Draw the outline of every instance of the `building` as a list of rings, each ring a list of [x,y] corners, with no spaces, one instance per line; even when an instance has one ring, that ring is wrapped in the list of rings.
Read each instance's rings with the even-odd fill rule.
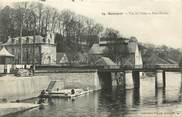
[[[136,38],[135,37],[131,37],[130,39],[117,38],[117,39],[104,38],[100,38],[99,44],[96,45],[96,44],[92,46],[91,50],[90,51],[89,50],[90,54],[95,55],[107,56],[107,52],[108,54],[111,49],[112,49],[116,51],[117,52],[117,56],[116,56],[114,61],[118,64],[116,65],[120,65],[124,67],[130,67],[141,68],[143,65],[141,53],[138,46],[138,42]]]
[[[54,34],[50,32],[46,34],[48,35],[44,37],[39,35],[35,35],[35,43],[32,41],[34,41],[33,36],[25,36],[20,38],[20,37],[11,38],[9,37],[7,42],[1,45],[4,46],[5,46],[10,53],[14,55],[15,55],[15,64],[29,64],[33,63],[33,59],[35,60],[35,64],[55,64],[56,62],[56,48]],[[33,56],[34,54],[32,53],[35,53],[35,56]]]
[[[57,59],[57,64],[65,64],[69,63],[68,57],[67,57],[66,53],[62,53],[61,52],[57,53],[57,57],[56,55]]]
[[[151,67],[149,68],[153,67],[168,68],[178,68],[179,66],[177,62],[169,58],[163,58],[159,56],[154,53],[153,54],[146,56],[144,56],[143,61],[145,67]]]

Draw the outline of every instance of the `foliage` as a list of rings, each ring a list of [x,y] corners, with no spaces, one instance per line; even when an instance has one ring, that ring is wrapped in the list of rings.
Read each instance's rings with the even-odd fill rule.
[[[106,50],[104,54],[112,60],[117,63],[119,63],[120,59],[121,52],[119,51],[122,50],[121,46],[118,42],[117,45],[115,42],[114,47],[112,44],[108,44],[107,46],[108,50],[107,51]],[[103,36],[104,40],[109,41],[115,40],[119,40],[123,39],[120,35],[119,31],[116,30],[111,28],[106,28],[103,34]]]
[[[102,25],[95,22],[94,20],[84,16],[76,14],[73,12],[69,10],[62,10],[60,13],[57,9],[46,6],[42,3],[38,2],[16,2],[18,3],[14,3],[11,7],[9,6],[4,7],[0,12],[0,16],[1,36],[0,40],[4,42],[8,40],[8,36],[14,37],[21,36],[33,35],[34,33],[38,35],[46,36],[47,32],[50,31],[56,33],[57,33],[56,41],[57,43],[58,51],[62,51],[62,49],[60,45],[59,44],[63,43],[63,45],[67,44],[68,48],[70,48],[70,50],[76,50],[81,51],[81,48],[82,42],[86,42],[86,46],[90,47],[94,44],[92,43],[98,42],[98,37],[104,29]]]

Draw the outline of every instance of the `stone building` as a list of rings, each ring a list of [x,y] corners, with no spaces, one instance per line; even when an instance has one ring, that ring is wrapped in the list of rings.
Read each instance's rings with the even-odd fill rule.
[[[120,65],[124,67],[130,67],[141,68],[143,65],[141,53],[138,46],[138,42],[136,38],[134,37],[132,37],[128,39],[120,38],[114,39],[104,38],[100,38],[99,44],[94,44],[89,52],[91,54],[98,57],[98,56],[102,57],[103,56],[107,56],[107,54],[111,48],[114,49],[116,49],[116,51],[118,54],[115,61],[118,64],[116,65]]]
[[[1,45],[4,46],[5,46],[10,53],[14,55],[15,55],[15,64],[29,64],[33,63],[33,58],[35,59],[35,63],[38,64],[55,64],[56,62],[56,49],[54,33],[49,32],[45,37],[38,35],[35,36],[35,43],[32,41],[34,41],[33,36],[25,36],[20,38],[20,37],[11,38],[9,37],[8,41],[5,43]],[[33,57],[33,50],[35,54],[35,57]],[[22,59],[22,60],[20,59],[21,57]]]

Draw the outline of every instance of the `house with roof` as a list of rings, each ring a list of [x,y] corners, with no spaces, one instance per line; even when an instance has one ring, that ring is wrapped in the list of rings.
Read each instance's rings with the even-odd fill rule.
[[[14,55],[15,55],[15,64],[29,64],[33,63],[33,59],[35,60],[35,64],[55,64],[56,62],[56,46],[54,40],[54,33],[50,32],[48,32],[46,36],[35,35],[35,42],[33,36],[29,36],[17,37],[13,38],[9,37],[6,43],[2,43],[4,44],[0,45],[6,47],[9,52]],[[35,57],[33,56],[34,54],[35,52]],[[21,57],[21,61],[20,59]]]
[[[136,38],[135,37],[131,37],[130,39],[121,38],[115,39],[101,38],[99,42],[99,44],[94,44],[90,50],[89,52],[90,54],[98,57],[99,56],[107,56],[106,53],[109,53],[109,49],[112,48],[117,48],[117,52],[119,53],[117,56],[117,61],[114,62],[118,63],[116,64],[125,67],[132,67],[139,68],[143,67],[143,65],[141,53],[138,46],[138,42]]]
[[[56,56],[57,57],[56,61],[58,61],[55,63],[60,64],[65,64],[69,63],[68,57],[67,57],[66,53],[58,52]]]
[[[174,67],[178,68],[179,67],[178,63],[173,60],[169,58],[163,58],[159,56],[154,53],[153,54],[146,56],[144,56],[143,61],[145,67],[159,67],[163,68],[167,67],[167,68],[171,67],[174,68]]]

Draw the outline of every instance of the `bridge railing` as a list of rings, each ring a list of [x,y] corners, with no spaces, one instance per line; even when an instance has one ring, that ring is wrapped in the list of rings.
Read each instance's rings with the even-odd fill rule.
[[[121,69],[125,70],[140,69],[170,69],[181,68],[176,64],[160,64],[156,65],[143,65],[145,66],[137,65],[131,66],[127,65],[129,66],[125,65],[124,66],[122,65],[71,65],[67,66],[53,65],[47,65],[37,66],[36,68],[37,70],[42,69],[61,69],[59,68],[68,69],[75,69],[73,68],[78,69]]]
[[[153,69],[157,68],[155,69],[160,68],[179,68],[179,65],[177,64],[159,64],[155,65],[145,65],[142,67],[147,69],[148,68],[155,68]]]

